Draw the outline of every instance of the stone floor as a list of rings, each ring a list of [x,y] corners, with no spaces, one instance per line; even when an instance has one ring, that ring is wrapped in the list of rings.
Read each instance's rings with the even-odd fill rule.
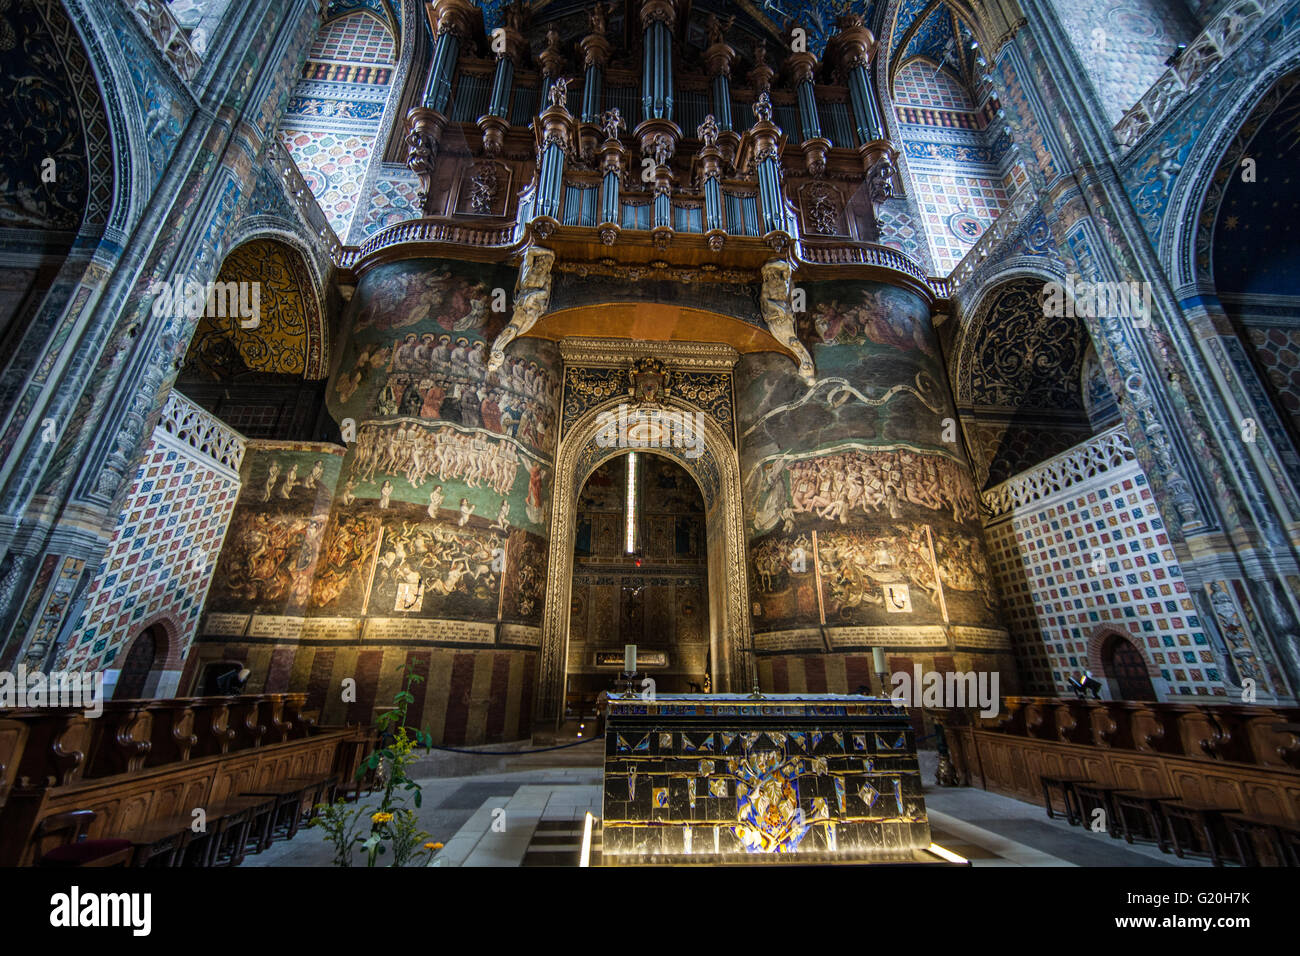
[[[593,745],[540,753],[500,754],[507,746],[480,748],[484,755],[439,754],[418,764],[415,775],[423,787],[423,805],[418,814],[421,827],[445,845],[431,862],[437,866],[495,866],[576,865],[586,813],[601,814],[601,747]],[[1042,807],[973,788],[933,787],[935,754],[922,751],[921,767],[934,842],[970,860],[973,866],[1209,866],[1208,860],[1177,858],[1150,845],[1133,844],[1046,817]],[[278,842],[263,853],[247,857],[244,866],[329,866],[334,853],[320,830],[304,829],[293,840]],[[356,852],[353,865],[365,866],[364,853]],[[594,828],[593,847],[599,853],[599,827]]]

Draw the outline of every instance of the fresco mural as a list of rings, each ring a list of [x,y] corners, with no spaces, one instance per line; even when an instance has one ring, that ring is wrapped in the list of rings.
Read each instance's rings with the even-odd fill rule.
[[[487,348],[509,315],[491,308],[495,290],[514,288],[513,268],[418,259],[378,267],[365,274],[351,303],[352,325],[327,397],[332,415],[355,430],[340,476],[335,518],[326,547],[337,552],[341,563],[317,585],[315,603],[321,615],[351,613],[398,622],[405,620],[540,623],[549,496],[559,397],[558,355],[552,343],[530,340],[513,342],[503,367],[490,373],[486,367]]]
[[[954,624],[982,628],[996,627],[995,601],[988,589],[988,567],[980,537],[979,504],[968,465],[958,447],[954,412],[927,305],[907,291],[875,283],[826,282],[807,285],[809,301],[801,332],[813,352],[818,377],[811,387],[799,380],[788,361],[771,355],[747,355],[738,367],[741,449],[751,555],[751,606],[759,651],[780,646],[774,632],[811,627],[864,628]]]
[[[330,515],[330,507],[341,464],[341,450],[329,445],[314,446],[276,442],[251,442],[241,469],[241,488],[208,596],[208,611],[255,612],[278,615],[302,613],[312,597],[318,557]]]

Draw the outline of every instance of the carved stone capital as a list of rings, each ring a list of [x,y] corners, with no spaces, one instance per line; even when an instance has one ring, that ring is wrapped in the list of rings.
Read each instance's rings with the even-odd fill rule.
[[[439,140],[448,119],[440,113],[426,107],[413,107],[408,112],[405,123],[405,139],[407,147],[407,166],[419,177],[420,185],[418,197],[422,204],[427,203],[432,183],[434,159],[437,153]]]
[[[483,151],[486,156],[495,157],[500,155],[504,142],[504,137],[509,128],[509,122],[506,118],[488,114],[479,118],[477,124],[483,135]]]
[[[651,23],[661,22],[667,25],[670,30],[674,30],[676,25],[677,12],[674,0],[644,0],[640,12],[640,22],[643,30],[648,29]]]
[[[818,65],[817,57],[811,52],[805,51],[791,54],[785,62],[795,86],[804,82],[812,82]]]
[[[613,51],[613,47],[609,40],[602,35],[596,34],[590,34],[581,41],[580,47],[583,53],[584,68],[588,69],[594,66],[605,67]]]
[[[463,41],[473,35],[473,26],[479,13],[469,0],[433,0],[426,5],[429,22],[435,37],[450,33]]]

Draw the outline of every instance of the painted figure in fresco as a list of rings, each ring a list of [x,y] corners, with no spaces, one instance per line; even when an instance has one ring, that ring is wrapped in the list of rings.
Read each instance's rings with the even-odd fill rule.
[[[340,498],[342,505],[346,507],[351,506],[356,500],[355,490],[357,486],[357,480],[353,477],[349,477]]]
[[[471,427],[482,427],[481,407],[483,397],[479,391],[467,385],[463,390],[461,398],[461,413],[460,420],[462,424]]]
[[[277,461],[272,461],[269,466],[268,471],[268,475],[262,499],[263,502],[270,502],[280,471],[280,467]]]
[[[945,457],[901,449],[897,450],[855,450],[788,463],[791,514],[813,514],[819,518],[845,524],[850,513],[859,510],[865,515],[877,514],[884,510],[893,520],[901,517],[901,507],[905,502],[930,510],[952,509],[954,520],[960,523],[972,520],[979,512],[973,490],[956,463]],[[784,491],[775,481],[754,520],[762,517],[768,528],[775,524],[774,514],[780,514],[780,501],[771,497],[772,487]]]
[[[289,499],[292,492],[298,483],[297,471],[299,466],[295,463],[290,466],[290,468],[281,487],[280,497],[284,499]]]
[[[421,417],[434,418],[438,416],[446,391],[439,383],[432,379],[422,379],[420,385],[423,397],[420,413]]]
[[[389,508],[393,489],[391,481],[385,480],[382,484],[380,490],[380,497],[379,508]]]
[[[459,505],[460,517],[458,523],[459,528],[467,525],[476,507],[475,505],[469,502],[467,498],[462,498]]]
[[[444,497],[442,485],[438,485],[430,492],[427,512],[432,519],[437,519]]]
[[[398,399],[393,380],[389,379],[382,387],[378,399],[377,409],[380,415],[396,415],[398,410]]]
[[[305,482],[306,486],[315,491],[324,475],[324,468],[322,460],[316,460]]]
[[[317,607],[332,606],[351,585],[361,583],[362,569],[368,567],[371,546],[375,545],[373,519],[355,516],[340,516],[322,548],[312,589],[312,604]]]
[[[495,521],[490,526],[491,528],[503,531],[508,531],[510,527],[508,516],[510,509],[509,501],[503,498]]]
[[[544,516],[544,507],[542,501],[542,488],[546,474],[545,470],[539,465],[531,465],[529,471],[529,488],[526,500],[526,511],[530,520],[537,524],[542,524]]]
[[[519,454],[514,445],[507,442],[494,442],[482,433],[466,432],[448,425],[433,429],[422,429],[413,424],[407,429],[399,423],[396,427],[366,425],[358,436],[357,451],[353,461],[352,474],[370,482],[379,471],[390,475],[403,474],[412,485],[417,487],[436,474],[440,483],[454,477],[463,480],[471,487],[490,486],[500,495],[507,495],[514,482],[519,464]]]
[[[414,381],[409,381],[406,386],[401,403],[401,414],[409,416],[419,416],[423,408],[424,400]]]
[[[1210,583],[1210,601],[1223,633],[1231,648],[1232,656],[1242,677],[1257,681],[1262,688],[1267,689],[1267,683],[1264,672],[1248,642],[1245,629],[1242,625],[1241,616],[1233,599],[1220,580]]]

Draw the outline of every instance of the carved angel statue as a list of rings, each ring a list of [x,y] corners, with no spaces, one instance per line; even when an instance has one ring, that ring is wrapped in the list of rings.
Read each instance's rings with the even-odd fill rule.
[[[702,124],[697,127],[697,135],[703,142],[704,148],[711,148],[716,146],[719,134],[719,126],[713,114],[708,114],[705,118]]]
[[[600,124],[608,140],[618,140],[622,131],[626,128],[626,124],[617,107],[613,107],[601,113]]]
[[[516,286],[512,318],[493,343],[487,365],[489,371],[497,370],[504,364],[506,347],[516,338],[528,332],[548,308],[551,289],[551,269],[556,258],[555,251],[538,246],[531,246],[526,250]]]
[[[607,30],[607,17],[609,10],[607,3],[597,2],[588,12],[590,28],[592,33],[604,36]]]
[[[564,108],[567,104],[567,90],[568,78],[564,77],[558,77],[553,82],[549,90],[549,97],[551,105]]]
[[[815,384],[815,371],[812,360],[806,348],[798,338],[795,328],[795,320],[791,304],[792,282],[792,268],[788,261],[781,259],[768,260],[761,270],[762,284],[760,299],[761,312],[770,332],[779,342],[793,353],[797,361],[800,376],[810,385]]]
[[[708,47],[724,43],[724,34],[731,29],[735,22],[735,15],[730,16],[721,21],[716,15],[711,13],[706,22],[706,26],[708,33]]]
[[[666,166],[673,155],[672,139],[665,133],[658,133],[649,144],[648,154],[654,159],[656,166]]]
[[[875,164],[869,174],[869,185],[871,197],[875,202],[882,202],[894,197],[894,178],[896,171],[890,156],[886,154]]]
[[[526,20],[526,14],[522,0],[516,0],[516,2],[511,4],[505,8],[504,17],[507,29],[519,33],[523,33]]]
[[[772,122],[773,110],[769,94],[765,89],[760,93],[756,102],[753,106],[753,111],[758,122]]]

